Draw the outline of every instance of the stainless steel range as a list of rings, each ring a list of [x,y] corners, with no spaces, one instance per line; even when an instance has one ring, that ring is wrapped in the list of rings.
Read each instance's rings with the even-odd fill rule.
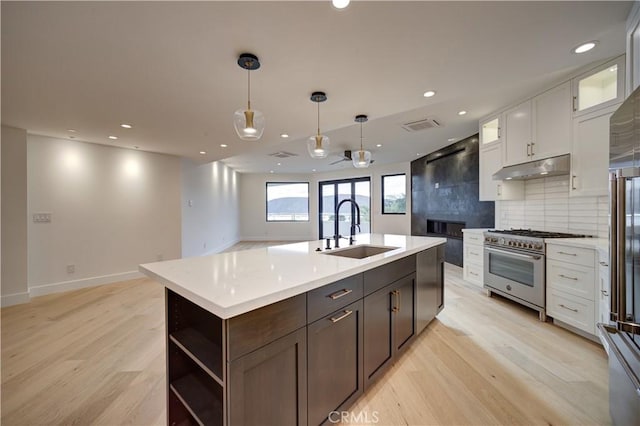
[[[512,230],[490,230],[484,233],[484,286],[489,296],[494,292],[538,311],[540,321],[546,321],[545,304],[545,239],[556,238],[578,238],[587,236],[573,234],[538,231],[527,229],[516,229]]]

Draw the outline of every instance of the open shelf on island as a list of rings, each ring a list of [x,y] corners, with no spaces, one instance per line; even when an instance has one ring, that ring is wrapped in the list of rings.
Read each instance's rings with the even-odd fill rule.
[[[210,387],[203,383],[202,379],[195,374],[189,374],[181,378],[170,383],[170,389],[183,404],[198,423],[203,426],[213,426],[222,425],[222,404]]]
[[[171,333],[169,337],[180,348],[195,362],[206,372],[221,385],[223,385],[222,372],[222,350],[220,346],[209,340],[197,330],[193,328],[186,328]]]

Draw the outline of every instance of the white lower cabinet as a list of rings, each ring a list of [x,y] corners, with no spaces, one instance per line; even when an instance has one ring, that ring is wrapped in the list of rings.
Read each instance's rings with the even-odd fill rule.
[[[483,234],[484,230],[472,229],[465,229],[463,232],[463,279],[479,286],[479,287],[483,287],[484,283],[483,273],[484,269],[484,238]]]
[[[596,251],[591,249],[551,243],[547,243],[546,300],[546,313],[556,321],[569,325],[592,336],[596,335],[596,308],[598,300],[595,296],[596,292]]]

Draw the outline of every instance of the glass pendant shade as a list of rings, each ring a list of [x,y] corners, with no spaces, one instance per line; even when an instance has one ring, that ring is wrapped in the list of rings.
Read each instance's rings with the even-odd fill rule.
[[[317,158],[319,159],[328,157],[329,152],[330,140],[327,136],[321,135],[311,136],[307,141],[307,147],[309,154],[312,158]]]
[[[352,157],[353,166],[356,168],[367,168],[371,161],[371,151],[358,150],[360,151],[356,151]]]
[[[260,139],[265,129],[265,118],[261,111],[247,109],[240,109],[234,112],[234,127],[239,138],[243,140],[251,141]]]

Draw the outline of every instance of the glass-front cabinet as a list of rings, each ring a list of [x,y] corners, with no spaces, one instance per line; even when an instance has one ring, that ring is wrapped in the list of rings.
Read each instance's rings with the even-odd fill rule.
[[[573,80],[573,110],[574,116],[578,116],[616,104],[622,101],[624,97],[625,64],[624,59],[624,55],[604,64],[585,73]]]
[[[490,117],[480,123],[480,141],[481,147],[496,142],[500,142],[502,135],[501,123],[502,125],[502,117],[501,115],[502,114]]]

